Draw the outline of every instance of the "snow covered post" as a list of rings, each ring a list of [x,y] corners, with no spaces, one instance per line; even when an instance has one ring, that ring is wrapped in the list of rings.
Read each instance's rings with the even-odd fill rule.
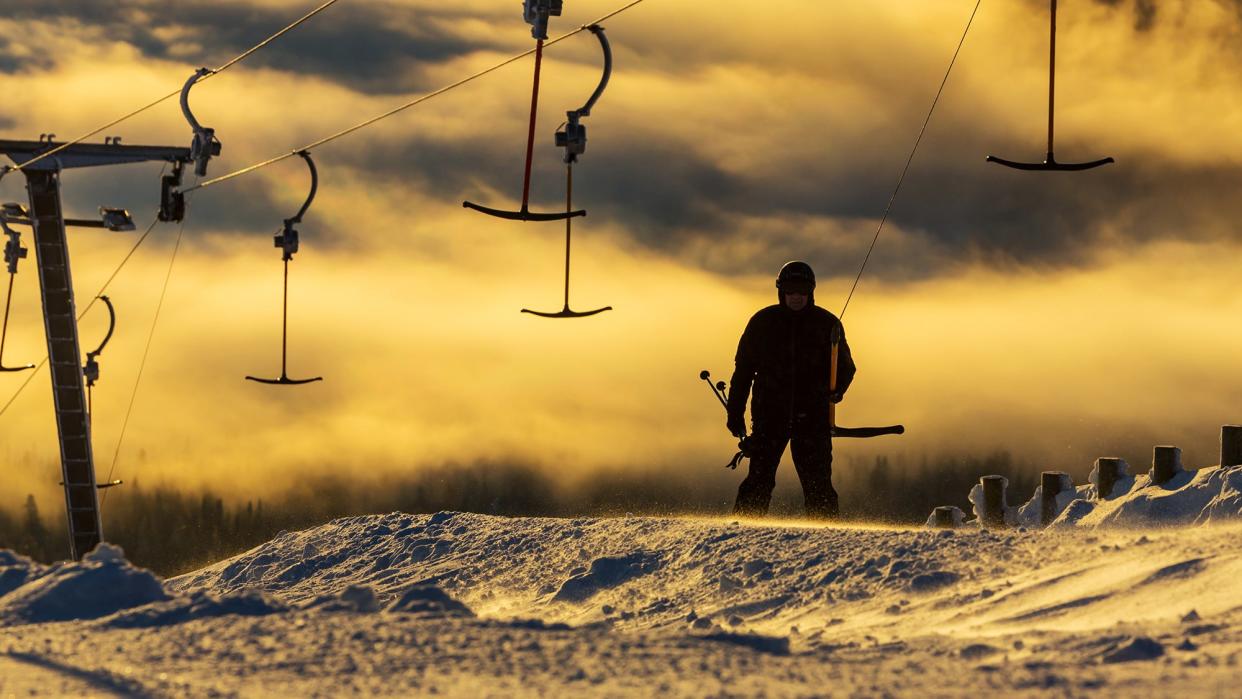
[[[932,527],[939,529],[955,529],[959,526],[962,519],[962,513],[959,508],[951,506],[943,506],[934,508],[932,519]]]
[[[983,491],[983,499],[984,509],[980,517],[981,522],[985,527],[994,528],[1001,528],[1005,526],[1006,493],[1007,479],[998,475],[983,476],[980,481]]]
[[[1181,449],[1175,446],[1154,446],[1153,463],[1151,475],[1152,484],[1159,485],[1169,481],[1183,470],[1181,462]]]
[[[1242,465],[1242,426],[1236,425],[1226,425],[1221,427],[1221,442],[1220,465],[1224,467]]]
[[[1102,457],[1097,459],[1095,468],[1097,476],[1097,500],[1104,500],[1111,495],[1115,484],[1127,474],[1124,460],[1117,457]]]
[[[1058,471],[1046,471],[1041,473],[1041,500],[1040,521],[1042,525],[1046,526],[1052,523],[1059,513],[1057,505],[1057,498],[1060,493],[1073,488],[1072,478],[1068,474]]]

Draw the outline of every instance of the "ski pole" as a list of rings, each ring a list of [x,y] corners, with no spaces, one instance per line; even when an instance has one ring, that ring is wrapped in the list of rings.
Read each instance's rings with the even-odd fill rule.
[[[722,381],[712,384],[709,370],[701,370],[699,377],[706,382],[727,413],[728,408],[726,388],[726,383]],[[743,458],[749,458],[749,438],[744,429],[742,435],[734,435],[739,437],[738,450],[726,467],[735,470]]]
[[[707,383],[718,400],[727,411],[728,407],[727,400],[727,395],[725,394],[726,384],[722,381],[712,384],[709,370],[702,370],[699,378]]]

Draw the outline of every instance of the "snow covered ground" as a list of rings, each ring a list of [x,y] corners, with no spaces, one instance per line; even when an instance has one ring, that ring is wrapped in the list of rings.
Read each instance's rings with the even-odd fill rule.
[[[1242,499],[1234,496],[1242,482],[1241,468],[1204,470],[1158,487],[1137,478],[1105,504],[1066,498],[1056,527],[988,531],[806,526],[796,523],[640,518],[556,520],[453,513],[360,516],[281,536],[246,553],[163,583],[106,546],[81,563],[46,567],[0,551],[0,694],[185,696],[494,695],[749,695],[976,696],[980,695],[1235,696],[1242,648]],[[1157,528],[1162,518],[1180,525]]]

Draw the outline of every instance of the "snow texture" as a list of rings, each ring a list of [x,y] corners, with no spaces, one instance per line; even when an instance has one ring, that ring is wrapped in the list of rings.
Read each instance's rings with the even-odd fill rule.
[[[299,532],[287,532],[243,554],[165,582],[125,561],[119,549],[105,545],[81,562],[44,566],[0,550],[0,694],[66,695],[489,696],[943,695],[948,686],[959,695],[1231,695],[1242,654],[1242,612],[1236,586],[1242,575],[1242,467],[1189,472],[1159,487],[1141,474],[1126,495],[1096,503],[1089,485],[1070,493],[1053,528],[931,530],[659,518],[572,519],[506,518],[449,512],[351,517]]]
[[[1145,527],[1189,525],[1242,520],[1242,466],[1222,467],[1180,472],[1167,482],[1159,485],[1152,483],[1151,474],[1142,474],[1136,477],[1125,493],[1103,501],[1087,499],[1094,495],[1094,487],[1079,488],[1075,505],[1064,510],[1053,524],[1060,527]]]
[[[434,585],[414,585],[409,588],[395,601],[387,608],[388,612],[393,612],[447,616],[474,617],[474,613],[465,605],[451,597],[440,588]]]
[[[166,626],[195,620],[229,615],[257,617],[287,611],[289,606],[269,595],[256,591],[248,590],[222,596],[217,596],[205,591],[195,591],[185,596],[180,596],[161,603],[154,603],[134,609],[118,612],[107,621],[108,626],[119,628],[142,628]]]
[[[25,584],[31,580],[44,574],[46,567],[34,562],[30,559],[7,550],[0,549],[0,598]]]
[[[104,543],[85,556],[80,563],[66,563],[39,571],[20,586],[0,597],[0,625],[12,625],[99,618],[118,611],[167,600],[161,581],[147,570],[135,567],[126,562],[121,548]]]

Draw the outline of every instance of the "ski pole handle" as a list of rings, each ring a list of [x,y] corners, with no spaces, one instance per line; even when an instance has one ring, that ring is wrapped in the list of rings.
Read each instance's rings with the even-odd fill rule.
[[[728,404],[726,398],[716,384],[711,383],[710,371],[706,370],[702,370],[699,376],[701,380],[705,381],[723,407],[728,411]]]

